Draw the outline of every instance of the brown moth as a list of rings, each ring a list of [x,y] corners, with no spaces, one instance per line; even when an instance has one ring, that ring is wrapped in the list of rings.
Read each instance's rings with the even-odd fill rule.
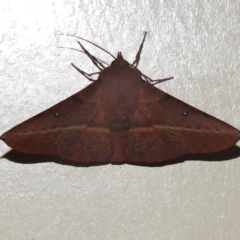
[[[88,74],[72,64],[76,69],[93,83],[77,93],[43,112],[16,126],[5,133],[0,137],[5,143],[15,150],[23,153],[51,155],[64,159],[70,162],[85,164],[119,163],[142,164],[161,164],[191,154],[196,154],[216,152],[226,149],[234,145],[240,138],[240,131],[226,123],[195,108],[183,102],[156,88],[155,84],[172,78],[153,80],[141,73],[137,68],[146,35],[146,32],[134,61],[131,65],[125,60],[120,51],[110,66],[106,67],[95,57],[91,54],[78,42],[84,52],[100,70],[98,79],[96,81],[91,78],[92,74]]]

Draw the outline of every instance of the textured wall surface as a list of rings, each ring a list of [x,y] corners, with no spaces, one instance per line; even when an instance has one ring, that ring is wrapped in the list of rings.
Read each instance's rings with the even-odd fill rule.
[[[142,38],[143,31],[148,31],[139,69],[151,78],[160,78],[174,76],[174,80],[160,84],[160,88],[174,96],[204,111],[240,128],[240,80],[239,56],[240,48],[240,4],[238,0],[215,1],[199,0],[168,0],[124,1],[106,0],[99,1],[71,0],[43,0],[39,1],[27,0],[0,0],[0,133],[3,133],[15,125],[44,110],[85,87],[90,83],[70,66],[72,62],[89,72],[95,71],[90,62],[79,52],[57,47],[78,47],[74,38],[62,36],[56,34],[71,34],[84,37],[104,47],[114,54],[121,50],[125,59],[132,63]],[[135,240],[156,239],[240,239],[240,174],[240,157],[220,162],[192,161],[156,168],[125,165],[109,165],[85,168],[69,166],[54,163],[20,164],[3,157],[0,161],[0,239],[8,240],[45,239],[120,239]],[[92,47],[92,52],[108,62],[112,60],[109,56]],[[0,141],[0,157],[10,150],[4,143]]]

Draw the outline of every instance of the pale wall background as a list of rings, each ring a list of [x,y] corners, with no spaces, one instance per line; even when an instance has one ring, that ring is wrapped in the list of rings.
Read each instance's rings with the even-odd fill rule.
[[[153,78],[175,76],[174,80],[161,84],[161,89],[235,126],[240,129],[240,83],[239,79],[240,45],[240,4],[238,0],[215,1],[199,0],[165,0],[127,1],[40,0],[1,0],[0,11],[0,134],[17,124],[42,111],[85,87],[89,82],[70,66],[71,61],[91,73],[94,69],[81,53],[56,47],[78,47],[75,39],[64,36],[55,36],[59,33],[82,36],[99,44],[115,54],[121,50],[125,58],[132,62],[142,38],[143,31],[149,31],[139,67],[144,73]],[[85,168],[61,165],[55,163],[19,164],[3,158],[0,161],[0,239],[34,240],[47,239],[132,239],[142,240],[149,239],[215,239],[219,240],[240,239],[240,158],[222,162],[190,161],[174,165],[154,168],[125,165],[116,166],[112,165]],[[94,48],[90,49],[100,57],[109,62],[113,59]],[[0,157],[10,150],[4,143],[0,141]]]

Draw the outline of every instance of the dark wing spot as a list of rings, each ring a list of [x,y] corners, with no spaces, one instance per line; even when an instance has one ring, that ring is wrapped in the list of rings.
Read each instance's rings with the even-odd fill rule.
[[[181,114],[182,116],[187,117],[189,113],[187,111],[183,111]]]
[[[56,117],[60,117],[60,113],[59,112],[55,112],[54,116]]]
[[[6,136],[2,135],[1,137],[0,135],[0,139],[4,141],[5,139],[6,141]]]

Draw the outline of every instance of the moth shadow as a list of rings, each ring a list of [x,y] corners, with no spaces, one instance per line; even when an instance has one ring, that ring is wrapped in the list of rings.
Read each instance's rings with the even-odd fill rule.
[[[105,162],[104,163],[88,164],[72,162],[61,158],[49,155],[33,154],[28,154],[22,153],[12,150],[8,151],[3,157],[8,159],[10,161],[21,164],[30,164],[47,163],[51,162],[63,165],[75,166],[76,167],[84,167],[97,166],[109,164]]]
[[[235,145],[225,150],[219,152],[203,154],[186,155],[182,157],[170,160],[160,163],[153,164],[141,163],[142,164],[127,163],[130,164],[140,166],[155,167],[159,167],[163,166],[176,164],[181,163],[185,161],[200,161],[217,162],[230,160],[236,158],[240,156],[240,147],[239,147]],[[33,164],[50,162],[54,162],[58,164],[79,167],[84,167],[97,166],[109,164],[108,162],[100,162],[91,164],[87,164],[72,162],[56,157],[51,156],[47,155],[34,155],[21,153],[13,150],[11,150],[2,157],[9,159],[8,160],[16,163],[25,164]]]
[[[228,161],[236,158],[240,156],[240,147],[239,147],[235,145],[227,149],[217,152],[201,154],[193,154],[185,155],[181,157],[175,159],[169,160],[165,162],[157,164],[139,164],[142,166],[159,167],[163,166],[176,164],[181,163],[187,161],[200,161],[213,162],[217,162]]]

